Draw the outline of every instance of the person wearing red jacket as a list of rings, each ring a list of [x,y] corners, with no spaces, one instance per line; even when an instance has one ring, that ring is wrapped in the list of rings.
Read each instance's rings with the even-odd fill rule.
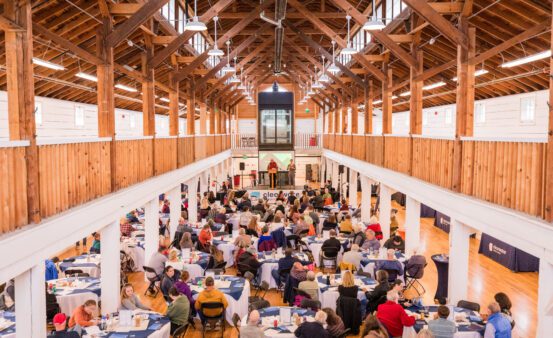
[[[387,301],[377,307],[377,317],[389,332],[391,337],[401,337],[403,334],[403,327],[405,326],[409,327],[415,325],[416,317],[407,315],[407,314],[402,306],[398,304],[399,296],[398,292],[392,290],[387,293]]]

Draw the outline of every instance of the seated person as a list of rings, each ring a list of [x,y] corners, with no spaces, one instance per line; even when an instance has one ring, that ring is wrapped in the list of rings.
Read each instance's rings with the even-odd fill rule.
[[[191,305],[191,307],[194,303],[191,290],[189,284],[188,286],[188,281],[190,277],[189,271],[185,270],[184,269],[181,273],[180,280],[177,281],[174,285],[178,292],[183,295],[187,297]]]
[[[348,270],[346,270],[343,275],[342,279],[342,283],[338,286],[338,292],[340,297],[342,297],[357,298],[358,294],[359,288],[355,283],[355,280],[352,272]]]
[[[136,230],[130,223],[128,219],[125,217],[124,217],[120,219],[120,233],[122,237],[130,237],[132,232]]]
[[[223,207],[221,207],[216,214],[215,214],[213,219],[216,224],[220,224],[223,228],[226,224],[226,209]]]
[[[198,236],[198,240],[201,244],[204,247],[211,243],[213,236],[210,225],[209,223],[205,223],[203,227]]]
[[[285,207],[282,202],[283,201],[277,200],[276,204],[277,204],[275,211],[275,213],[278,211],[280,211],[284,216],[285,212]]]
[[[299,338],[315,338],[313,337],[322,338],[330,338],[331,336],[327,330],[325,329],[324,325],[326,325],[327,315],[324,311],[320,310],[315,313],[315,320],[312,322],[305,321],[295,330],[294,335]]]
[[[239,218],[239,226],[242,227],[247,227],[253,215],[250,211],[250,207],[249,206],[245,206],[242,210],[242,211]]]
[[[222,251],[220,250],[215,246],[210,246],[210,254],[207,266],[207,269],[210,269],[222,266],[224,262],[224,255]]]
[[[356,244],[352,244],[351,250],[344,253],[342,257],[342,262],[346,263],[351,264],[355,267],[356,270],[359,270],[361,267],[361,261],[363,257],[361,253],[359,251],[359,246]]]
[[[308,268],[303,266],[300,262],[295,262],[292,267],[291,271],[290,272],[290,276],[294,278],[300,282],[305,281],[307,278],[307,274]]]
[[[90,249],[90,253],[100,254],[99,253],[101,252],[101,245],[100,236],[100,232],[94,232],[93,235],[94,240],[92,245]]]
[[[318,300],[318,296],[319,292],[318,282],[315,281],[315,273],[312,271],[308,271],[306,275],[306,280],[300,282],[298,286],[298,289],[303,291],[310,295],[311,299],[316,300]]]
[[[195,302],[195,307],[201,319],[205,320],[204,314],[205,315],[212,317],[217,316],[221,314],[221,309],[206,309],[204,313],[201,310],[201,306],[203,303],[216,302],[223,304],[223,311],[227,308],[228,302],[224,294],[220,290],[216,289],[214,285],[214,281],[213,277],[206,277],[204,283],[205,289],[199,293],[197,298]]]
[[[256,205],[252,207],[252,211],[260,215],[262,215],[266,212],[265,207],[263,201],[260,200]]]
[[[511,338],[511,323],[508,317],[502,314],[500,305],[496,301],[490,303],[487,308],[488,312],[487,325],[486,323],[484,336],[485,338],[492,337],[500,337]]]
[[[193,229],[184,217],[180,217],[178,222],[178,226],[177,227],[176,232],[179,233],[183,234],[187,232],[190,233],[194,233],[194,231]]]
[[[395,254],[395,250],[393,249],[388,249],[386,255],[387,253],[386,259],[384,260],[378,260],[376,264],[375,265],[375,270],[396,270],[398,276],[402,276],[404,272],[403,265],[403,264],[396,259]]]
[[[281,279],[280,272],[284,270],[288,270],[290,271],[293,265],[297,260],[296,258],[292,257],[293,251],[291,248],[286,248],[284,253],[286,253],[284,257],[279,259],[278,264],[278,269],[276,270],[272,270],[271,273],[276,282],[277,286],[281,284]]]
[[[334,230],[335,230],[337,226],[336,217],[334,214],[331,214],[323,223],[323,231]]]
[[[139,298],[134,291],[133,284],[128,283],[123,286],[121,290],[120,301],[120,309],[129,310],[143,309],[144,310],[150,310],[150,308],[142,303]]]
[[[247,325],[240,328],[240,338],[253,338],[264,337],[264,332],[262,328],[258,326],[260,318],[260,313],[256,310],[254,310],[249,313],[248,318]]]
[[[326,240],[323,243],[321,247],[321,254],[323,254],[323,252],[326,257],[336,257],[340,251],[342,247],[340,242],[336,237],[336,232],[335,230],[331,230],[329,234],[330,237]]]
[[[72,316],[71,316],[68,324],[69,328],[73,328],[77,325],[81,327],[87,327],[97,325],[99,321],[95,318],[97,314],[97,302],[94,300],[87,300],[84,304],[76,308],[73,312]]]
[[[409,259],[405,264],[405,271],[407,276],[418,278],[422,277],[423,272],[424,268],[427,264],[425,256],[418,254],[418,248],[414,248],[412,256]]]
[[[274,231],[280,228],[284,228],[284,223],[283,223],[280,215],[275,215],[273,221],[274,222],[270,224],[270,230],[273,231]]]
[[[353,231],[352,244],[356,244],[360,247],[363,245],[366,239],[366,236],[360,224],[353,224],[352,227]]]
[[[252,216],[254,217],[251,217],[246,229],[246,234],[253,237],[259,237],[258,228],[258,220],[257,216]]]
[[[327,328],[326,328],[329,333],[332,337],[342,337],[342,333],[344,332],[345,328],[345,326],[340,316],[338,316],[334,310],[330,308],[327,307],[322,309],[327,315],[327,321],[326,319]],[[363,334],[361,337],[365,337]]]
[[[387,301],[383,304],[379,305],[377,311],[377,317],[393,338],[394,337],[402,337],[404,327],[412,327],[415,323],[417,317],[408,315],[400,304],[398,304],[399,296],[396,291],[392,290],[387,293]]]
[[[367,229],[365,233],[366,237],[365,241],[363,242],[362,249],[365,250],[370,250],[375,251],[379,250],[381,246],[380,241],[376,239],[375,233],[372,229]]]
[[[155,271],[157,275],[161,275],[164,271],[165,267],[165,264],[168,260],[167,256],[163,255],[164,251],[165,253],[166,247],[162,246],[159,246],[157,252],[153,254],[149,261],[148,266],[155,270]]]
[[[314,208],[318,209],[322,209],[324,205],[324,200],[319,190],[316,190],[315,192],[315,196],[312,201],[313,205]]]
[[[300,218],[301,214],[300,215],[299,208],[295,205],[293,205],[290,209],[288,216],[288,219],[294,223],[297,223]]]
[[[351,215],[347,214],[349,215],[346,215],[344,220],[340,223],[339,227],[339,231],[342,233],[345,233],[350,234],[353,230],[351,218]]]
[[[399,251],[403,253],[405,253],[405,243],[402,237],[397,235],[392,237],[385,242],[383,246],[388,249],[398,250]]]
[[[173,266],[168,265],[165,269],[164,274],[161,281],[161,285],[160,287],[163,294],[166,298],[167,299],[169,292],[169,291],[179,279],[180,277],[180,271],[176,270]]]
[[[53,318],[53,324],[55,329],[47,338],[79,338],[80,336],[78,332],[74,331],[67,331],[66,327],[67,325],[67,316],[63,313],[57,313]]]
[[[273,240],[271,235],[270,234],[270,230],[268,225],[265,225],[262,229],[262,234],[259,238],[258,243],[258,248],[261,247],[261,244],[266,241],[270,241]]]
[[[296,223],[296,226],[293,232],[294,235],[303,236],[301,237],[307,236],[307,235],[309,231],[309,225],[306,223],[304,215],[300,215]]]
[[[341,205],[339,210],[342,211],[349,211],[349,207],[346,200],[344,199],[341,200]]]
[[[247,272],[251,272],[255,276],[257,276],[257,272],[262,263],[259,262],[257,258],[257,254],[254,248],[250,247],[239,257],[238,262],[240,271],[243,275]]]
[[[437,314],[437,318],[428,322],[428,326],[429,330],[433,333],[436,338],[453,338],[455,333],[457,332],[457,327],[455,323],[447,319],[450,315],[450,311],[448,307],[442,305],[438,307]]]
[[[366,228],[372,230],[376,233],[375,234],[377,240],[382,240],[383,238],[382,230],[377,217],[374,214],[370,219],[369,224]]]
[[[294,191],[290,191],[287,199],[287,204],[290,205],[294,205],[294,203],[296,199],[296,197]]]
[[[192,249],[194,248],[194,244],[192,240],[192,237],[190,232],[184,232],[179,243],[181,250],[184,249]]]
[[[237,247],[248,247],[250,244],[251,246],[251,238],[250,236],[246,234],[246,232],[244,228],[240,228],[239,231],[239,235],[235,238],[234,245]]]
[[[317,228],[320,222],[319,213],[315,211],[313,205],[309,205],[307,208],[306,212],[313,221],[313,225]]]
[[[170,300],[170,304],[168,305],[167,310],[165,315],[170,319],[171,325],[170,330],[170,334],[172,334],[180,327],[188,324],[188,320],[190,312],[190,303],[187,297],[181,294],[175,287],[171,287],[168,293],[168,296]]]
[[[391,286],[388,280],[388,273],[384,270],[377,270],[375,278],[378,284],[373,290],[364,289],[365,295],[367,301],[366,312],[371,313],[375,311],[379,305],[385,302],[387,293],[391,290]]]

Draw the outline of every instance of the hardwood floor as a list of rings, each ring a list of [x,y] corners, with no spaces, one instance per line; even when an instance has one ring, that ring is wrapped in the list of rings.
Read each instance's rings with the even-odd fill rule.
[[[487,303],[493,300],[493,295],[497,292],[503,291],[510,297],[513,304],[513,315],[516,322],[514,337],[527,338],[536,337],[538,273],[515,273],[482,255],[478,254],[479,241],[471,238],[470,249],[470,261],[469,276],[470,286],[468,292],[469,300],[477,302],[485,309]],[[433,218],[421,218],[421,247],[429,263],[425,270],[425,274],[421,282],[427,291],[424,297],[425,303],[432,303],[437,284],[437,271],[429,256],[439,253],[447,253],[449,249],[448,234],[433,226]],[[155,298],[142,296],[148,284],[144,281],[143,273],[130,273],[128,277],[143,301],[156,311],[164,313],[166,309],[166,305],[160,294]],[[270,291],[266,298],[273,306],[284,305],[280,294],[275,291]],[[58,255],[61,258],[73,256],[81,252],[73,247]],[[394,203],[393,207],[399,209],[398,218],[401,225],[404,221],[405,209]],[[188,329],[187,338],[197,338],[202,336],[199,330]],[[227,327],[224,337],[239,337],[235,329]],[[221,332],[209,332],[206,337],[219,337]],[[228,274],[235,274],[235,270],[227,269]],[[89,243],[93,242],[89,238]]]

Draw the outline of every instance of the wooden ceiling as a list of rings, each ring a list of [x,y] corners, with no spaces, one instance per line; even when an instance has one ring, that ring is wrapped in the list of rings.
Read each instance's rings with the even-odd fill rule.
[[[503,62],[550,49],[551,0],[467,0],[461,3],[444,1],[441,7],[441,16],[454,25],[458,25],[461,10],[472,1],[473,6],[468,18],[468,26],[476,28],[476,56],[531,29],[534,34],[515,40],[500,53],[482,56],[475,69],[484,68],[490,72],[476,78],[476,99],[534,91],[548,88],[549,58],[514,68],[499,68]],[[35,66],[35,95],[95,104],[97,99],[95,83],[74,76],[79,71],[95,74],[96,62],[81,51],[96,55],[97,31],[108,8],[115,27],[126,21],[147,0],[129,1],[89,0],[33,0],[34,56],[64,65],[67,70],[57,71]],[[456,73],[455,63],[457,47],[446,35],[407,8],[362,53],[356,56],[348,72],[333,78],[333,83],[317,95],[318,102],[348,95],[354,97],[362,94],[365,79],[372,80],[377,89],[381,82],[378,76],[384,59],[393,70],[394,96],[409,90],[409,60],[412,56],[411,41],[420,33],[420,41],[415,49],[423,51],[426,78],[424,84],[445,81],[447,85],[424,93],[424,107],[455,103]],[[155,74],[158,113],[167,113],[168,104],[160,99],[168,96],[169,74],[180,71],[181,94],[185,94],[192,78],[197,85],[197,96],[201,99],[224,99],[226,104],[235,105],[242,99],[235,85],[226,85],[215,77],[205,65],[199,62],[188,44],[178,45],[176,49],[167,48],[178,34],[174,27],[158,13],[144,23],[114,48],[115,82],[138,88],[137,94],[116,89],[115,107],[136,110],[142,110],[140,77],[143,57],[149,40],[154,43]],[[283,76],[291,81],[305,83],[313,73],[314,62],[320,63],[322,50],[332,54],[331,40],[345,41],[346,25],[344,5],[350,6],[366,16],[371,10],[371,1],[327,0],[310,1],[288,0],[284,25]],[[218,37],[220,48],[225,49],[226,37],[230,37],[232,50],[239,48],[238,61],[254,84],[271,81],[274,55],[274,27],[259,18],[259,0],[203,0],[198,2],[198,15],[202,16],[218,3],[226,3],[219,15]],[[0,90],[6,90],[5,54],[4,33],[0,30]],[[409,110],[409,97],[394,99],[394,111]],[[274,0],[264,0],[267,18],[274,15]],[[207,37],[209,43],[213,43],[214,21],[209,19]],[[353,32],[360,28],[353,14]],[[176,0],[181,6],[185,7],[185,0]]]

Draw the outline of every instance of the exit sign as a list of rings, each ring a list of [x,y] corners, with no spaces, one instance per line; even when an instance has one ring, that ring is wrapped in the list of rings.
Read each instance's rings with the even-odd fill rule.
[[[309,113],[310,112],[309,108],[306,108],[305,111],[307,113]]]

